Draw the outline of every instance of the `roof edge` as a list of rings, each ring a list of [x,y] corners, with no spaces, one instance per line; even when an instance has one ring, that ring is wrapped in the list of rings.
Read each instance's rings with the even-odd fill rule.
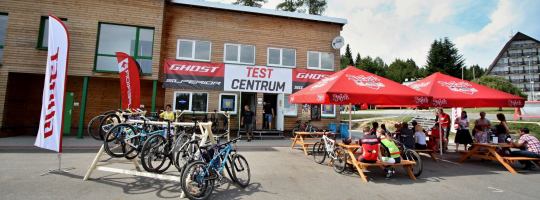
[[[540,41],[527,35],[522,33],[518,31],[511,39],[507,41],[499,53],[496,57],[492,62],[486,71],[485,74],[489,74],[493,69],[497,62],[502,56],[507,49],[508,49],[510,45],[513,41],[517,41],[517,37],[524,37],[528,39],[528,40],[532,40],[538,43],[540,43]]]
[[[343,25],[347,24],[347,19],[331,17],[315,15],[293,12],[276,10],[263,8],[243,6],[237,5],[220,3],[216,2],[209,2],[202,0],[171,0],[172,3],[178,4],[195,6],[226,10],[234,11],[251,13],[283,17],[291,18],[308,20],[339,24]]]

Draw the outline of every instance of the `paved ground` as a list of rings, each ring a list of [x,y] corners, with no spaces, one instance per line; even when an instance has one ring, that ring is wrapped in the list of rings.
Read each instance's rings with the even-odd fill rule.
[[[232,184],[222,185],[213,195],[213,199],[383,199],[540,199],[537,189],[540,182],[540,170],[524,172],[517,175],[511,175],[501,166],[492,162],[473,161],[460,164],[452,163],[458,158],[454,153],[443,157],[448,161],[434,162],[425,158],[424,172],[417,181],[410,181],[401,170],[392,180],[385,180],[381,171],[377,169],[367,175],[371,177],[370,183],[362,183],[357,173],[337,174],[330,167],[316,164],[299,150],[291,150],[288,146],[289,140],[267,140],[239,144],[239,151],[248,159],[252,173],[251,185],[243,190]],[[20,199],[178,199],[180,192],[178,184],[172,182],[101,172],[96,172],[90,181],[81,181],[98,148],[94,144],[84,148],[67,148],[63,156],[63,166],[77,168],[67,174],[54,174],[39,176],[47,169],[57,167],[56,154],[21,145],[4,146],[6,138],[0,138],[0,196],[2,200]],[[33,142],[33,139],[11,139],[11,145],[16,140],[25,144]],[[117,164],[115,166],[127,169],[134,168],[130,164]],[[170,169],[168,174],[179,174]],[[68,137],[66,144],[73,144]]]

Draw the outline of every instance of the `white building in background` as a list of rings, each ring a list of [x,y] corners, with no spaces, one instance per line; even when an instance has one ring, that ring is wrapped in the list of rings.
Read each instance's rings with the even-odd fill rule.
[[[528,100],[536,100],[540,98],[540,54],[539,55],[540,47],[540,41],[524,34],[520,32],[518,32],[508,41],[489,67],[486,74],[504,77],[510,81],[528,95]]]

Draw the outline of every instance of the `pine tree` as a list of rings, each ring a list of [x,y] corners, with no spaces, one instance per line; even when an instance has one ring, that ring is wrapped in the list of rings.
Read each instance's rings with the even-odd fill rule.
[[[262,7],[263,4],[267,2],[267,0],[237,0],[232,4],[239,5],[254,7]]]
[[[303,4],[303,0],[284,0],[283,2],[278,4],[276,7],[277,10],[281,10],[285,11],[296,12]]]
[[[350,65],[354,65],[354,62],[352,56],[351,50],[349,45],[348,43],[345,50],[345,54],[341,57],[341,69],[343,69]]]
[[[318,15],[322,15],[324,12],[326,8],[327,4],[326,0],[301,0],[305,3],[304,4],[306,7],[309,14]]]
[[[397,59],[389,65],[386,75],[386,77],[397,82],[402,83],[407,79],[408,80],[419,78],[417,76],[418,67],[415,62],[411,59],[406,59],[408,60],[404,61],[400,59]]]
[[[359,53],[358,52],[355,60],[354,65],[355,66],[358,68],[361,61],[361,57]]]
[[[426,71],[430,74],[436,72],[441,72],[452,76],[461,78],[461,68],[464,67],[464,59],[462,55],[460,55],[458,50],[452,42],[446,37],[443,39],[435,40],[431,45],[427,59]]]

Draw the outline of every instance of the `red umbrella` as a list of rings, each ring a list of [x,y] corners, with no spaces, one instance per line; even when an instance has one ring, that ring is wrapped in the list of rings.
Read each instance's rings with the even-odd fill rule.
[[[429,105],[429,97],[408,87],[387,79],[350,66],[325,78],[291,95],[290,98],[291,103],[322,104],[336,104],[340,105],[347,104],[361,104],[365,103],[379,105]]]
[[[432,103],[433,107],[524,107],[524,98],[510,94],[475,83],[460,79],[437,72],[425,78],[411,84],[408,86],[433,98]]]

